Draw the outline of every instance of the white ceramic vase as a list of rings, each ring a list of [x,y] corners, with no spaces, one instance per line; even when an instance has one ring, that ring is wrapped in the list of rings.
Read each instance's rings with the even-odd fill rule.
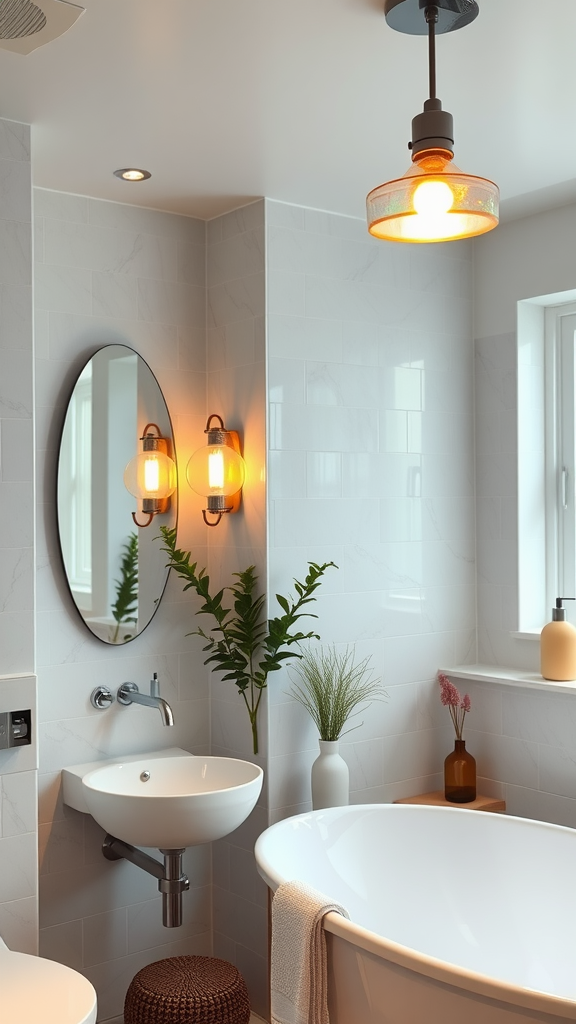
[[[324,808],[336,806],[344,806],[349,804],[349,770],[346,763],[339,753],[339,740],[327,741],[319,740],[320,754],[313,764],[311,771],[312,805],[314,810]]]

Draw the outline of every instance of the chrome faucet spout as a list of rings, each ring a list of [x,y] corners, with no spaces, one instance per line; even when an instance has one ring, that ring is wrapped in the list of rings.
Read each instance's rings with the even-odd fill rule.
[[[164,726],[170,727],[174,725],[174,719],[173,712],[169,703],[159,695],[159,686],[156,673],[154,673],[154,677],[151,683],[151,694],[140,693],[136,683],[128,682],[124,683],[118,688],[117,699],[121,704],[128,705],[132,703],[136,703],[144,706],[154,707],[159,710],[162,720]]]

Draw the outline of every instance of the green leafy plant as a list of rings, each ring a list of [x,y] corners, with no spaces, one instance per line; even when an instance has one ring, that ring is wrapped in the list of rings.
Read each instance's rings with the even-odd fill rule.
[[[129,535],[127,542],[123,545],[120,569],[120,580],[115,580],[116,588],[116,600],[111,609],[112,615],[116,622],[116,626],[111,630],[110,643],[119,643],[119,632],[122,624],[130,622],[137,623],[138,582],[138,535],[134,532]],[[122,642],[132,637],[129,633],[122,637]]]
[[[339,651],[332,647],[310,647],[302,656],[294,671],[300,679],[299,683],[292,680],[290,695],[302,704],[312,718],[318,730],[320,739],[326,741],[333,741],[339,739],[349,719],[360,713],[358,706],[370,701],[386,699],[387,695],[379,680],[372,677],[369,665],[371,657],[367,657],[357,664],[354,663],[354,650]]]
[[[213,664],[224,673],[223,679],[234,681],[245,703],[251,724],[254,754],[258,754],[258,738],[257,717],[262,695],[270,672],[277,671],[286,659],[302,657],[298,650],[287,650],[307,639],[320,637],[314,632],[302,633],[295,625],[302,616],[317,617],[303,608],[311,602],[327,568],[336,565],[332,562],[321,564],[309,563],[305,582],[294,581],[296,600],[276,595],[282,614],[268,620],[264,616],[266,594],[256,592],[258,577],[253,566],[234,574],[236,582],[212,595],[210,591],[210,580],[205,569],[197,569],[197,562],[191,563],[191,553],[176,548],[176,530],[161,526],[169,566],[185,581],[184,591],[193,588],[202,601],[198,614],[208,616],[214,621],[208,631],[198,628],[187,635],[198,635],[207,642],[203,650],[210,653],[204,664]],[[224,603],[226,591],[232,596],[232,607],[226,607]]]

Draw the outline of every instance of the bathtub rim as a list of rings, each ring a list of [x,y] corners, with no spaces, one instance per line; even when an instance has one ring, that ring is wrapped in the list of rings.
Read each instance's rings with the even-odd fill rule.
[[[459,966],[393,941],[359,925],[336,912],[330,912],[324,916],[324,927],[326,931],[372,954],[443,984],[526,1009],[541,1012],[564,1019],[576,1019],[576,1001],[559,996],[517,986]],[[258,872],[273,893],[282,882],[297,880],[281,877],[274,872],[268,858],[263,855],[264,837],[275,831],[280,831],[289,822],[309,819],[316,820],[322,815],[335,816],[335,812],[368,811],[381,812],[385,808],[394,813],[422,813],[422,806],[413,804],[367,803],[307,812],[290,816],[275,823],[262,832],[254,845]],[[542,827],[548,830],[574,834],[576,830],[567,826],[512,815],[474,810],[458,807],[427,806],[425,811],[443,814],[480,814],[503,820]]]

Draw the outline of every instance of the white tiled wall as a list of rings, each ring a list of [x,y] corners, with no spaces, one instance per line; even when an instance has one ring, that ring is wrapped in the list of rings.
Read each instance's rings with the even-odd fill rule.
[[[362,221],[267,201],[270,593],[289,590],[293,576],[302,579],[309,561],[334,561],[340,568],[327,570],[308,629],[317,628],[324,642],[355,646],[359,658],[370,654],[374,671],[382,677],[389,694],[387,702],[374,704],[359,728],[343,740],[343,754],[350,767],[353,801],[385,800],[439,786],[448,735],[434,677],[443,659],[473,660],[475,653],[475,584],[472,383],[472,250],[470,244],[406,247],[371,240]],[[300,706],[287,697],[290,669],[270,684],[270,816],[274,820],[310,807],[310,765],[318,753],[316,730]]]
[[[507,224],[476,242],[476,355],[475,378],[477,415],[476,460],[478,583],[478,661],[539,671],[539,645],[537,640],[517,639],[510,634],[518,629],[517,414],[517,382],[518,368],[516,322],[518,301],[574,288],[573,234],[576,229],[576,205]],[[570,696],[509,690],[486,684],[472,685],[471,694],[479,713],[470,719],[470,742],[478,759],[480,772],[489,778],[506,799],[508,812],[576,826],[576,708]]]
[[[209,567],[214,586],[231,583],[231,573],[255,564],[263,590],[266,586],[266,393],[265,348],[265,203],[261,200],[210,222],[207,227],[207,302],[208,412],[222,415],[227,427],[241,431],[247,469],[240,516],[225,517],[217,529],[209,530]],[[267,890],[256,871],[253,850],[255,839],[267,825],[267,778],[259,803],[248,820],[234,833],[214,845],[214,953],[237,964],[247,982],[254,1011],[267,1015]],[[266,769],[268,745],[266,696],[259,714],[259,756],[254,758],[249,719],[234,683],[212,680],[212,754],[255,759]]]
[[[56,460],[62,418],[73,382],[87,358],[102,345],[121,342],[137,350],[148,361],[162,388],[173,419],[177,453],[181,471],[202,434],[205,418],[205,224],[192,219],[35,189],[36,273],[36,353],[38,573],[38,669],[40,740],[40,814],[41,952],[84,972],[97,987],[100,1021],[121,1013],[125,989],[135,971],[148,962],[174,953],[211,951],[210,850],[202,848],[186,853],[191,890],[184,898],[185,927],[169,933],[161,925],[160,899],[154,879],[127,863],[107,863],[100,852],[103,833],[91,819],[61,804],[60,769],[67,764],[95,760],[108,755],[177,745],[196,753],[209,751],[209,677],[194,641],[185,635],[192,627],[191,602],[173,577],[152,624],[136,640],[118,649],[94,639],[79,619],[67,592],[58,552],[54,500]],[[162,692],[174,709],[175,727],[164,728],[157,710],[133,706],[96,712],[88,701],[93,687],[105,682],[114,692],[123,681],[133,680],[146,689],[152,671],[158,671]],[[205,553],[205,532],[191,491],[181,488],[179,543]]]
[[[11,948],[25,952],[37,952],[37,909],[36,794],[37,785],[36,688],[34,672],[34,482],[32,337],[32,246],[30,132],[27,125],[1,120],[0,125],[0,697],[0,712],[31,708],[33,715],[33,745],[0,752],[0,934]]]

